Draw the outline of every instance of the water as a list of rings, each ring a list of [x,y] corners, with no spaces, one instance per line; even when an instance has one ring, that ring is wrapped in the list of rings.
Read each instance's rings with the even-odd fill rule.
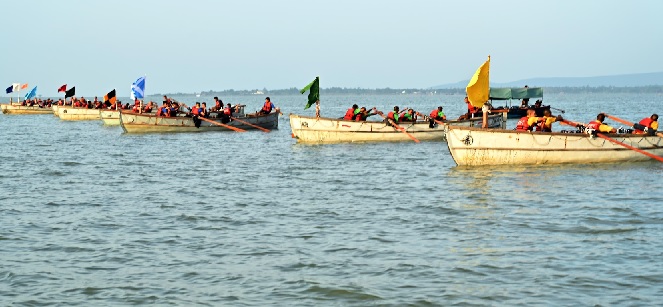
[[[657,162],[586,165],[457,168],[443,143],[300,145],[291,140],[287,116],[282,116],[278,132],[125,135],[119,127],[102,127],[100,122],[64,122],[48,116],[0,116],[0,305],[112,306],[141,304],[230,306],[415,305],[658,305],[663,295],[663,210],[661,206],[663,166]],[[587,122],[601,110],[633,121],[660,111],[662,95],[548,95],[545,101],[565,110],[568,119]],[[441,103],[452,118],[463,112],[462,96],[329,96],[323,100],[322,115],[341,116],[351,103],[387,110],[396,104],[416,107],[427,113]],[[312,109],[303,112],[304,96],[271,97],[285,113],[312,114]],[[225,101],[247,103],[247,112],[259,108],[264,97],[223,97]]]

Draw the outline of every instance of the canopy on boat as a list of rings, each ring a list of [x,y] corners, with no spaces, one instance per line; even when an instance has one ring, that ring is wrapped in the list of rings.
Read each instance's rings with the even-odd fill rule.
[[[543,88],[490,88],[490,100],[506,100],[515,99],[534,98],[538,98],[543,97]]]

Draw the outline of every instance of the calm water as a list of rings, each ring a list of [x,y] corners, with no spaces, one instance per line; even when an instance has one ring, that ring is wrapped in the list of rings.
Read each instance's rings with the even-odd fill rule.
[[[119,127],[103,127],[100,122],[64,122],[52,116],[0,116],[0,305],[114,306],[140,304],[234,306],[411,305],[659,305],[663,296],[663,182],[663,165],[657,162],[591,165],[468,168],[457,168],[443,143],[297,145],[291,137],[287,116],[282,116],[278,132],[125,135]],[[587,122],[602,110],[632,120],[661,112],[662,95],[548,95],[545,101],[565,110],[567,119]],[[413,106],[427,113],[441,103],[451,118],[459,115],[465,107],[460,96],[323,96],[322,115],[340,116],[352,102],[387,110],[395,105]],[[286,113],[313,114],[313,110],[303,111],[304,95],[271,98]],[[259,108],[264,98],[260,97],[222,97],[225,101],[246,103],[248,112]]]

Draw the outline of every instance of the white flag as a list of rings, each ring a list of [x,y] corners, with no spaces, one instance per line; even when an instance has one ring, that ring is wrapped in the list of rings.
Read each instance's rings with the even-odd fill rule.
[[[14,83],[12,84],[13,88],[13,92],[16,92],[20,90],[20,83]]]

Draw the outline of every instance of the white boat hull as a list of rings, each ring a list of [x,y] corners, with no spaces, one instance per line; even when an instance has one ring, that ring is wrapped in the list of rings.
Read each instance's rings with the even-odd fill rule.
[[[304,143],[334,143],[357,142],[400,142],[413,141],[408,135],[383,122],[370,121],[358,122],[339,119],[308,117],[292,114],[290,114],[290,124],[294,138],[299,142]],[[432,129],[428,121],[419,121],[414,123],[410,122],[398,124],[410,134],[421,141],[446,141],[444,125],[436,124]],[[503,120],[502,114],[489,115],[488,124],[489,128],[496,128],[501,127]],[[462,121],[453,121],[454,124],[461,125],[473,126],[482,124],[482,118],[474,118],[474,119]]]
[[[119,126],[120,124],[120,111],[118,110],[101,110],[99,115],[104,125],[109,126]]]
[[[100,109],[94,109],[80,108],[68,106],[57,106],[57,114],[60,119],[69,121],[92,120],[100,120]]]
[[[44,114],[51,114],[52,110],[48,107],[30,106],[25,106],[14,104],[0,104],[0,108],[3,114],[29,115]]]
[[[123,129],[127,133],[163,133],[186,132],[223,131],[233,131],[233,130],[205,121],[201,121],[199,127],[196,127],[192,117],[179,116],[175,117],[165,117],[157,116],[152,113],[146,113],[140,114],[128,112],[122,112],[120,115],[120,123]],[[266,129],[278,129],[278,113],[271,113],[265,116],[254,116],[238,117],[238,119]],[[246,130],[251,130],[256,128],[238,121],[234,121],[224,124],[234,127]],[[214,118],[208,119],[220,123],[220,119]]]
[[[447,142],[449,150],[456,164],[460,166],[502,165],[545,164],[590,163],[623,162],[648,161],[652,158],[635,151],[613,143],[605,139],[580,133],[564,133],[528,132],[498,129],[492,130],[451,126],[447,126]],[[618,141],[659,156],[663,156],[663,138],[656,136],[625,134],[608,134],[608,136]]]

